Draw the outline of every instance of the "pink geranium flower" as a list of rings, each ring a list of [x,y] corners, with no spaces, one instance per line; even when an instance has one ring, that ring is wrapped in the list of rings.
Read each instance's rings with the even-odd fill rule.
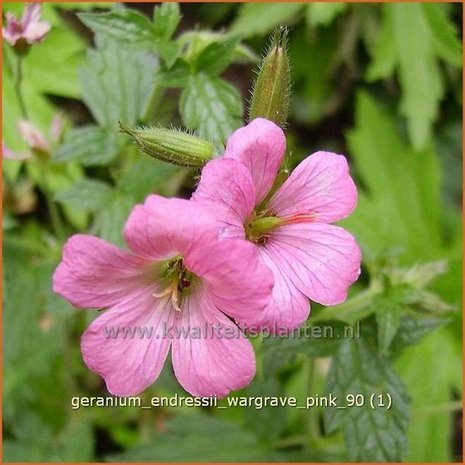
[[[263,262],[273,271],[275,282],[272,298],[265,312],[249,316],[247,324],[267,327],[276,332],[297,327],[307,319],[310,309],[308,299],[326,305],[339,304],[346,299],[349,286],[358,278],[360,271],[361,253],[353,236],[340,227],[329,224],[348,216],[356,206],[357,190],[349,174],[348,165],[344,156],[328,152],[318,152],[306,158],[280,186],[274,183],[285,152],[285,137],[283,132],[276,124],[264,119],[256,119],[245,127],[239,129],[229,138],[224,156],[209,162],[203,169],[200,183],[193,197],[195,201],[208,204],[210,208],[214,208],[223,225],[223,234],[231,237],[246,238],[255,245]]]
[[[135,207],[126,224],[124,234],[129,251],[124,251],[98,238],[86,235],[76,235],[70,238],[64,247],[63,258],[53,277],[53,289],[77,307],[108,309],[91,324],[82,337],[81,348],[84,360],[89,368],[103,377],[110,393],[122,396],[137,395],[158,378],[170,348],[175,376],[183,387],[193,395],[206,396],[212,395],[225,396],[231,391],[246,386],[253,378],[255,371],[254,353],[251,344],[231,319],[241,322],[252,314],[261,312],[267,306],[273,284],[272,274],[261,262],[253,245],[241,240],[233,242],[219,238],[217,220],[205,207],[183,199],[167,199],[152,194],[143,205]],[[119,337],[108,336],[120,329]],[[127,336],[133,330],[134,337]]]
[[[47,22],[41,21],[40,17],[41,5],[37,3],[31,3],[26,6],[21,20],[19,20],[10,12],[6,12],[6,26],[2,30],[3,37],[11,46],[15,46],[17,42],[23,40],[29,45],[42,41],[52,26]]]

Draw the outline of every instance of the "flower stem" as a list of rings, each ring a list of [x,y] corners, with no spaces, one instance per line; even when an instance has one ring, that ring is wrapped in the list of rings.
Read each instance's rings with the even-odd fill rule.
[[[319,420],[319,413],[317,408],[314,407],[308,411],[305,410],[306,419],[307,445],[308,449],[312,450],[319,447],[321,438]],[[316,371],[316,361],[314,358],[310,358],[305,361],[305,366],[307,377],[307,398],[311,397],[315,395]]]
[[[28,114],[24,100],[22,89],[23,74],[22,65],[23,65],[22,61],[22,57],[18,55],[16,65],[16,70],[14,78],[14,88],[20,109],[21,114],[24,119],[28,119]]]

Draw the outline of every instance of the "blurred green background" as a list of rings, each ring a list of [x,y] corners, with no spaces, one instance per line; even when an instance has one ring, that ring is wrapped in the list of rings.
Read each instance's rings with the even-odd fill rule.
[[[184,4],[154,9],[155,4],[45,3],[42,14],[52,25],[51,33],[24,58],[22,88],[29,120],[47,136],[53,116],[60,112],[67,122],[64,137],[51,142],[50,150],[23,161],[3,160],[3,336],[3,447],[4,461],[274,461],[278,462],[391,461],[432,462],[461,461],[462,416],[462,231],[461,227],[462,81],[462,4],[443,3],[379,4],[312,3],[260,4]],[[394,399],[392,410],[348,409],[335,413],[329,409],[255,408],[71,408],[72,397],[108,396],[103,381],[84,366],[79,351],[79,337],[96,312],[77,311],[51,292],[51,275],[60,258],[63,241],[77,230],[89,232],[121,245],[121,230],[129,210],[151,192],[189,197],[199,173],[157,162],[141,154],[115,127],[119,119],[130,125],[156,123],[190,128],[221,147],[228,135],[242,123],[253,78],[274,26],[289,24],[289,49],[293,81],[290,117],[286,133],[291,167],[319,148],[347,155],[360,192],[358,209],[343,225],[356,236],[364,251],[363,274],[344,305],[325,309],[313,304],[309,326],[362,323],[360,340],[255,339],[258,373],[249,387],[232,396],[307,396],[333,393],[390,392]],[[15,91],[15,54],[3,41],[3,143],[16,152],[32,152],[17,130],[22,117]],[[147,406],[153,396],[188,395],[177,385],[168,362],[159,380],[140,396]],[[155,43],[141,41],[137,28],[129,35],[127,7],[138,11],[154,24]],[[111,9],[123,21],[109,28],[83,13]],[[3,3],[3,10],[21,14],[24,3]]]

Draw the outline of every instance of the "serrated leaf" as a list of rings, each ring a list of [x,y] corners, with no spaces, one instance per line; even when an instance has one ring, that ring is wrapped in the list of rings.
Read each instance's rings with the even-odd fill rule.
[[[335,353],[342,339],[347,336],[349,326],[339,321],[321,321],[293,332],[287,337],[279,337],[267,338],[263,340],[264,360],[264,367],[266,372],[274,372],[286,366],[299,354],[303,354],[309,357],[324,357],[332,355]],[[349,331],[355,333],[355,329]]]
[[[223,72],[228,66],[231,63],[234,52],[239,39],[235,37],[231,37],[222,41],[214,42],[206,46],[198,56],[194,64],[196,70],[212,75],[217,75]]]
[[[393,246],[402,247],[402,256],[404,260],[418,260],[418,257],[431,258],[441,246],[442,241],[440,231],[440,170],[439,161],[432,150],[426,150],[420,153],[415,152],[400,137],[394,120],[384,108],[366,93],[362,92],[357,96],[355,129],[348,134],[349,147],[356,172],[365,185],[365,191],[360,191],[358,207],[345,224],[356,236],[359,242],[363,244],[374,254],[379,254],[385,249]],[[421,237],[429,240],[417,240]]]
[[[230,33],[248,37],[256,35],[260,35],[270,31],[275,26],[279,24],[286,24],[291,22],[306,5],[303,3],[246,3],[241,6],[236,20],[233,24]]]
[[[201,73],[190,76],[188,85],[184,90],[181,97],[180,110],[184,123],[188,128],[197,130],[200,136],[215,141],[225,141],[230,134],[241,125],[241,118],[243,110],[241,98],[236,89],[222,79]]]
[[[81,21],[95,33],[104,35],[113,40],[119,43],[126,44],[136,44],[141,47],[147,46],[151,46],[157,38],[154,28],[146,16],[132,9],[120,9],[122,10],[102,13],[79,13],[78,16]]]
[[[218,419],[212,416],[196,414],[197,415],[177,415],[170,420],[167,426],[167,432],[159,434],[152,438],[149,444],[142,445],[126,452],[108,457],[109,461],[124,462],[146,461],[150,462],[157,461],[168,461],[181,462],[186,460],[207,462],[212,461],[216,462],[233,461],[243,462],[248,461],[266,461],[266,455],[260,450],[253,433],[242,429],[239,425]]]
[[[151,53],[140,51],[129,50],[117,43],[101,36],[96,36],[96,49],[89,49],[87,64],[80,72],[80,79],[82,90],[82,98],[100,125],[114,131],[118,120],[123,121],[130,126],[134,126],[145,113],[146,106],[154,89],[159,65],[157,58]]]
[[[88,211],[96,211],[102,208],[104,208],[107,203],[110,202],[113,195],[113,189],[107,183],[100,181],[88,179],[82,179],[69,188],[56,194],[54,199],[58,202],[80,209]]]
[[[368,77],[373,80],[381,77],[385,77],[393,71],[395,65],[397,69],[402,90],[401,112],[407,119],[407,125],[410,138],[415,149],[420,150],[424,149],[430,141],[432,126],[437,117],[438,106],[443,94],[443,83],[435,51],[435,43],[437,49],[437,42],[434,38],[428,19],[422,4],[418,3],[393,3],[384,5],[384,23],[380,39],[379,47],[375,51],[375,60],[368,72]],[[443,34],[441,44],[445,39]]]
[[[395,41],[393,40],[394,32],[393,16],[385,13],[378,36],[375,42],[375,46],[371,48],[372,58],[371,62],[366,73],[368,81],[374,81],[387,78],[393,74],[396,65],[397,59]]]
[[[331,365],[325,388],[327,395],[332,394],[338,398],[338,405],[345,405],[344,400],[347,394],[360,394],[364,396],[365,402],[362,407],[355,406],[339,409],[333,407],[327,408],[324,412],[325,429],[329,432],[342,428],[350,461],[359,462],[397,462],[401,461],[406,451],[406,430],[409,420],[409,400],[402,383],[386,358],[382,357],[361,338],[359,339],[346,339],[341,345]],[[389,394],[392,399],[392,405],[390,409],[383,407],[371,408],[369,400],[373,394]]]
[[[438,105],[443,93],[443,85],[438,65],[434,53],[431,34],[420,3],[413,3],[409,4],[390,4],[385,6],[394,17],[394,39],[396,44],[399,63],[399,76],[403,91],[401,106],[401,111],[407,118],[409,135],[414,147],[418,150],[423,149],[430,139],[432,125],[437,116]]]
[[[179,4],[172,2],[167,3],[163,3],[160,5],[155,7],[154,12],[154,29],[157,36],[164,41],[168,41],[174,33],[178,25],[181,18]]]
[[[412,312],[401,317],[399,324],[398,330],[392,341],[392,351],[398,353],[407,346],[413,345],[419,343],[421,339],[438,328],[451,322],[452,318],[449,316],[423,315]]]
[[[333,22],[336,17],[345,11],[349,4],[340,2],[325,3],[319,2],[315,2],[308,5],[306,9],[306,19],[308,24],[312,26],[319,26],[317,25],[327,26]]]
[[[86,126],[74,129],[68,132],[64,142],[52,158],[54,162],[60,163],[71,162],[80,162],[85,166],[89,166],[106,164],[113,160],[118,154],[119,148],[115,135],[102,128],[95,126]]]
[[[433,45],[436,52],[439,56],[453,66],[461,68],[463,64],[462,46],[454,26],[447,16],[445,6],[438,3],[423,3],[422,6],[433,37]]]

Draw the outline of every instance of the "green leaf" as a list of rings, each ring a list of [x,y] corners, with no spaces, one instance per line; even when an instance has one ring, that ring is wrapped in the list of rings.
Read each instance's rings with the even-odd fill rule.
[[[434,38],[427,15],[428,8],[424,9],[421,3],[394,3],[384,5],[384,25],[381,33],[379,46],[375,49],[375,57],[374,62],[368,72],[368,77],[372,80],[392,73],[395,64],[396,65],[402,89],[401,112],[407,119],[407,126],[410,138],[415,149],[422,150],[427,146],[431,139],[432,126],[437,117],[438,106],[443,94],[443,84],[438,62],[436,58],[436,52],[438,40]],[[442,32],[440,42],[443,49],[445,34],[450,41],[450,34]],[[440,28],[444,27],[444,20],[436,19],[434,21],[440,23]]]
[[[223,72],[228,66],[231,63],[236,46],[238,42],[238,37],[231,37],[222,41],[214,42],[206,46],[198,56],[194,64],[196,70],[212,75],[217,75]]]
[[[437,257],[437,251],[442,250],[440,193],[440,170],[439,161],[432,150],[426,150],[420,153],[414,151],[400,137],[394,120],[386,110],[367,94],[362,92],[357,96],[355,129],[349,132],[347,138],[356,172],[365,187],[365,191],[360,191],[358,207],[348,220],[344,222],[348,229],[354,232],[359,242],[373,254],[378,255],[388,248],[402,247],[402,259],[410,263],[420,257],[426,260]]]
[[[140,47],[152,46],[157,37],[156,32],[153,26],[146,16],[132,9],[119,9],[121,10],[102,13],[82,13],[78,14],[79,19],[88,27],[97,34],[102,34],[115,41],[122,44],[127,44],[136,45]]]
[[[238,13],[238,17],[232,26],[230,33],[247,37],[264,34],[270,31],[278,24],[286,24],[292,22],[304,7],[305,3],[247,3],[242,5]]]
[[[438,328],[451,322],[452,318],[449,316],[424,315],[414,312],[410,312],[406,315],[402,316],[398,325],[398,330],[392,341],[392,351],[399,354],[406,346],[418,344],[421,339]]]
[[[450,411],[450,403],[457,399],[454,392],[460,396],[460,388],[456,387],[462,385],[463,359],[461,343],[455,345],[451,337],[451,333],[445,328],[431,334],[417,345],[412,346],[401,355],[395,364],[407,387],[412,400],[412,418],[409,430],[409,452],[405,458],[405,462],[428,462],[445,463],[457,460],[451,453],[451,438],[455,437],[453,429],[457,413]]]
[[[384,14],[380,31],[374,45],[370,51],[372,55],[372,60],[367,70],[367,79],[370,81],[375,81],[379,79],[384,79],[389,77],[394,73],[397,61],[396,44],[393,39],[394,33],[394,19],[392,15]]]
[[[297,332],[293,332],[287,337],[279,337],[267,338],[263,340],[264,360],[264,368],[266,372],[274,372],[286,366],[299,354],[303,354],[309,357],[326,357],[334,354],[338,348],[342,338],[346,337],[350,333],[355,334],[356,328],[349,330],[350,326],[338,321],[322,321],[314,324],[300,328]]]
[[[348,5],[347,3],[343,3],[337,2],[327,3],[315,2],[308,5],[306,9],[306,15],[307,23],[312,26],[320,26],[318,25],[326,26],[330,25],[339,14],[343,13],[347,9]]]
[[[169,40],[174,33],[178,25],[181,18],[179,4],[170,2],[168,3],[163,3],[160,5],[155,7],[154,12],[154,25],[153,27],[157,36],[165,42]]]
[[[90,233],[98,236],[106,240],[111,243],[121,246],[124,246],[123,232],[124,226],[130,212],[134,206],[134,202],[132,198],[121,194],[116,194],[113,198],[111,202],[106,205],[104,209],[100,210],[94,221],[90,230]]]
[[[432,125],[437,116],[438,105],[443,93],[443,86],[438,64],[435,59],[432,38],[421,4],[412,3],[410,4],[390,4],[385,6],[394,17],[394,40],[396,44],[399,63],[399,76],[403,91],[403,96],[401,104],[401,112],[406,116],[410,138],[414,146],[418,150],[422,149],[430,139]]]
[[[167,426],[167,432],[156,435],[149,443],[120,454],[107,457],[110,462],[136,462],[170,461],[179,462],[188,460],[193,461],[213,462],[234,461],[242,462],[249,461],[266,461],[266,456],[258,447],[257,441],[252,433],[242,429],[239,425],[220,420],[212,416],[195,414],[191,415],[177,415],[171,419]]]
[[[436,54],[453,66],[461,68],[463,64],[462,51],[462,45],[454,25],[447,16],[446,9],[447,5],[442,5],[438,3],[423,3],[422,6],[427,20],[433,36],[433,44]]]
[[[107,131],[106,129],[95,126],[86,126],[74,129],[68,132],[64,142],[52,158],[54,162],[61,163],[77,161],[86,166],[100,165],[110,163],[118,154],[119,148],[118,143],[113,133]]]
[[[176,195],[179,186],[175,174],[188,171],[170,164],[161,162],[148,157],[139,157],[122,172],[118,179],[117,190],[127,196],[133,198],[134,203],[141,202],[150,194],[154,192],[167,196]]]
[[[404,307],[402,304],[388,297],[384,297],[375,300],[373,303],[376,313],[376,318],[378,330],[378,341],[380,354],[386,354],[392,341],[396,334],[399,327]]]
[[[88,211],[96,211],[105,207],[106,204],[111,201],[113,194],[113,189],[105,182],[88,179],[82,179],[71,187],[58,193],[54,197],[55,201],[80,209]]]
[[[139,52],[127,49],[115,42],[96,36],[96,49],[88,50],[88,64],[80,71],[80,79],[82,90],[82,98],[100,125],[108,128],[113,131],[116,126],[116,122],[120,120],[133,127],[143,115],[151,95],[154,90],[157,73],[159,69],[159,63],[155,56],[147,52]]]
[[[246,427],[251,431],[265,444],[273,443],[283,430],[285,426],[286,414],[286,407],[275,407],[267,406],[260,409],[247,408],[244,413]],[[278,397],[283,395],[282,388],[277,380],[267,374],[265,378],[257,376],[242,395],[249,397],[261,398],[270,397]]]
[[[359,462],[397,462],[401,461],[406,451],[406,430],[409,419],[409,400],[401,381],[394,371],[386,358],[380,356],[362,339],[347,339],[341,345],[331,365],[326,384],[326,393],[337,396],[339,406],[347,405],[344,400],[348,394],[362,394],[365,401],[364,405],[360,407],[354,406],[338,409],[333,407],[327,408],[324,412],[325,429],[330,433],[342,427],[350,461]],[[370,401],[371,396],[390,394],[392,401],[391,409],[384,407],[371,408]]]
[[[215,141],[225,141],[230,134],[241,125],[241,118],[243,110],[241,98],[236,89],[229,84],[217,77],[212,77],[202,73],[190,76],[189,83],[182,93],[180,105],[180,110],[184,123],[188,128],[197,130],[200,136]]]

